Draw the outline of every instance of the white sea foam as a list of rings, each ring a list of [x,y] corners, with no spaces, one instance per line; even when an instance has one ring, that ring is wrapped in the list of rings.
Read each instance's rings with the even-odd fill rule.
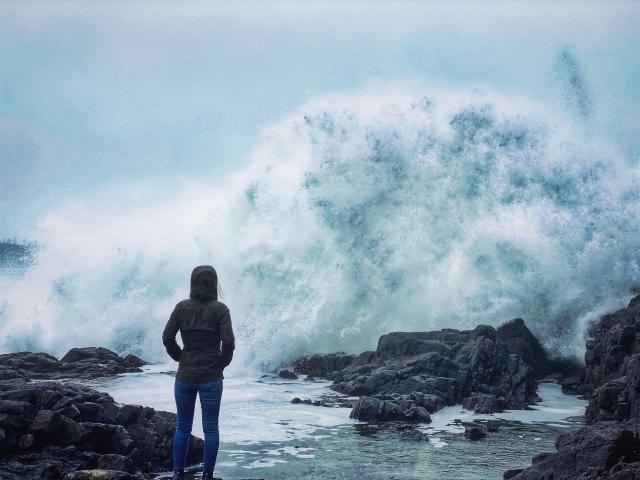
[[[187,295],[188,274],[196,263],[211,263],[217,268],[238,337],[238,348],[232,370],[272,364],[303,352],[371,349],[380,335],[392,330],[425,330],[443,327],[469,328],[480,322],[495,325],[520,315],[548,346],[570,353],[582,351],[584,325],[601,312],[625,305],[630,287],[640,282],[639,174],[587,131],[556,111],[526,99],[501,96],[491,92],[467,93],[440,91],[415,84],[370,87],[362,92],[318,98],[266,129],[248,167],[222,189],[196,184],[170,201],[130,209],[123,199],[80,201],[49,214],[41,221],[36,239],[42,244],[37,263],[20,278],[0,278],[0,351],[27,349],[61,353],[75,345],[101,345],[162,359],[161,330],[174,304]]]
[[[475,414],[471,411],[463,409],[460,405],[446,407],[432,415],[432,422],[419,428],[427,433],[436,434],[443,432],[458,433],[464,433],[465,428],[463,422],[468,422],[494,420],[501,420],[529,424],[540,423],[565,428],[576,424],[574,418],[583,416],[587,402],[574,395],[566,395],[561,392],[561,388],[558,384],[540,383],[537,394],[542,398],[540,402],[525,410],[508,410],[500,413],[490,414]],[[434,436],[429,439],[436,446],[442,446],[439,438]]]
[[[339,429],[358,422],[349,418],[350,408],[326,407],[289,403],[294,396],[313,399],[330,392],[327,382],[311,382],[304,380],[285,381],[274,377],[263,378],[248,376],[225,378],[220,417],[221,440],[226,444],[236,444],[236,448],[224,450],[230,458],[245,459],[254,456],[256,451],[249,448],[266,442],[273,446],[260,451],[265,463],[272,464],[279,457],[311,458],[314,454],[312,449],[277,445],[294,440],[309,439],[319,440],[339,433]],[[441,438],[442,434],[462,434],[464,430],[463,422],[498,420],[528,424],[543,423],[560,427],[567,427],[576,424],[568,419],[583,416],[586,402],[572,395],[563,395],[558,385],[542,383],[537,391],[542,401],[527,410],[511,410],[489,415],[474,414],[458,405],[446,407],[432,415],[432,422],[418,427],[429,435],[429,440],[436,448],[446,447],[448,442]],[[156,372],[167,370],[165,365],[144,367],[145,373],[126,374],[113,379],[98,380],[95,385],[111,394],[117,402],[147,405],[161,410],[176,411],[172,393],[174,377]],[[196,407],[193,433],[202,437],[200,409]],[[257,463],[254,467],[268,466]]]
[[[321,438],[330,434],[337,426],[354,422],[349,419],[349,409],[324,407],[289,403],[293,397],[314,398],[328,392],[328,382],[290,381],[272,377],[260,378],[256,375],[248,377],[230,377],[225,379],[220,417],[221,441],[241,445],[252,445],[264,442],[279,442],[307,438]],[[114,379],[108,379],[95,383],[99,388],[108,391],[118,402],[147,405],[162,410],[176,412],[173,396],[174,377],[156,372],[166,370],[166,365],[145,366],[144,373],[122,375]],[[309,455],[310,450],[298,449],[292,450],[287,446],[269,451],[268,456],[292,455],[299,456]],[[201,412],[196,408],[193,433],[202,437]],[[236,449],[233,455],[244,455],[251,452]]]

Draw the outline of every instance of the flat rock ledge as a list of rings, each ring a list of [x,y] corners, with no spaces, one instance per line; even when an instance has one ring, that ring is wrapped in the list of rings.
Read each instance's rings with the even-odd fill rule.
[[[536,338],[528,329],[522,319],[516,318],[497,328],[482,324],[472,330],[445,329],[431,332],[393,332],[380,337],[376,350],[354,355],[339,353],[307,355],[294,360],[291,365],[295,373],[332,380],[332,389],[343,394],[360,397],[352,407],[351,417],[369,422],[396,421],[430,423],[430,414],[446,406],[459,404],[478,413],[492,413],[506,409],[522,409],[537,401],[537,378],[549,372],[550,364],[545,351]]]

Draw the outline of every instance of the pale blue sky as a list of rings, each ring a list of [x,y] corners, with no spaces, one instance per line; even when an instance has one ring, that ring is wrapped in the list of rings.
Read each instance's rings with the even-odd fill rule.
[[[583,92],[594,112],[585,120],[591,129],[622,152],[629,162],[637,162],[640,151],[640,4],[619,2],[587,3],[552,2],[484,3],[327,2],[257,3],[175,2],[56,2],[0,1],[0,236],[28,237],[35,222],[53,206],[100,191],[118,193],[118,186],[132,182],[145,187],[148,197],[170,195],[193,178],[215,185],[243,165],[262,128],[320,94],[358,89],[369,83],[416,78],[439,85],[469,88],[487,87],[506,93],[528,96],[543,103],[572,105],[565,89],[568,75],[559,59],[566,50],[576,62]]]

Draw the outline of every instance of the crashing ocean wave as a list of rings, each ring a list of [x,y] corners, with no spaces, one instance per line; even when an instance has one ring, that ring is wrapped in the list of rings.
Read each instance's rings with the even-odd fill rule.
[[[60,353],[72,346],[95,344],[161,358],[160,333],[173,305],[187,294],[189,269],[198,262],[216,266],[237,333],[239,364],[254,366],[274,365],[296,354],[314,351],[360,351],[374,348],[378,336],[392,330],[412,331],[447,327],[466,328],[480,323],[497,325],[513,317],[522,317],[547,346],[565,354],[582,352],[585,325],[603,311],[623,305],[640,278],[640,177],[614,150],[603,145],[570,118],[527,99],[500,96],[490,92],[468,94],[413,86],[377,88],[316,99],[266,129],[246,168],[223,188],[210,189],[200,184],[175,200],[134,210],[78,203],[49,214],[40,224],[38,262],[20,278],[0,278],[0,350],[40,349]]]

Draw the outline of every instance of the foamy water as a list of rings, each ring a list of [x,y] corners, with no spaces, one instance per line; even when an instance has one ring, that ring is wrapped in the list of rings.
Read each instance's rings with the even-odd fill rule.
[[[552,450],[555,437],[559,432],[578,427],[586,402],[574,396],[562,394],[557,384],[541,384],[538,393],[543,400],[529,410],[516,410],[490,415],[476,415],[457,406],[447,407],[432,415],[432,423],[419,426],[419,430],[426,433],[428,441],[405,440],[391,432],[373,433],[359,429],[360,422],[349,419],[350,408],[332,408],[289,403],[293,397],[314,399],[330,392],[327,382],[310,382],[303,379],[285,381],[274,376],[259,375],[225,378],[220,420],[221,444],[217,472],[227,478],[245,478],[254,470],[259,478],[277,479],[289,475],[315,479],[348,478],[358,472],[368,478],[385,478],[390,474],[402,472],[402,478],[422,478],[499,479],[505,469],[528,464],[530,456],[542,450]],[[163,372],[173,365],[151,365],[144,368],[143,373],[121,375],[115,378],[91,382],[97,387],[108,392],[119,402],[147,405],[159,409],[175,411],[173,396],[173,377]],[[480,442],[465,440],[463,422],[490,422],[500,425],[499,430]],[[193,434],[203,437],[197,403]]]
[[[277,442],[308,438],[321,429],[326,432],[339,425],[353,423],[349,418],[349,409],[339,408],[323,408],[309,405],[289,403],[293,397],[306,398],[317,398],[321,395],[329,392],[327,382],[317,381],[284,380],[271,375],[261,378],[258,374],[250,377],[231,377],[224,380],[223,398],[220,416],[221,441],[243,445],[248,445],[263,442]],[[166,374],[158,373],[170,369],[172,365],[153,365],[144,368],[145,372],[121,375],[114,379],[100,381],[94,384],[110,393],[116,401],[151,406],[157,409],[176,412],[173,394],[174,377]],[[198,406],[194,421],[194,434],[202,437],[201,414]]]
[[[390,331],[428,330],[443,327],[468,328],[480,323],[497,325],[519,315],[549,347],[570,354],[582,352],[584,325],[599,314],[626,304],[631,286],[640,283],[640,176],[615,150],[591,137],[583,124],[530,98],[504,95],[488,90],[471,92],[436,88],[410,81],[317,98],[266,128],[247,166],[223,187],[213,190],[196,183],[183,196],[129,210],[115,200],[113,205],[78,202],[49,213],[40,224],[36,240],[43,242],[35,265],[19,278],[0,277],[0,351],[35,349],[62,354],[71,346],[100,344],[122,352],[135,351],[150,359],[164,358],[159,335],[175,303],[188,295],[188,275],[195,263],[210,263],[216,266],[237,334],[236,367],[262,368],[306,352],[343,350],[357,352],[373,348],[379,336]]]

